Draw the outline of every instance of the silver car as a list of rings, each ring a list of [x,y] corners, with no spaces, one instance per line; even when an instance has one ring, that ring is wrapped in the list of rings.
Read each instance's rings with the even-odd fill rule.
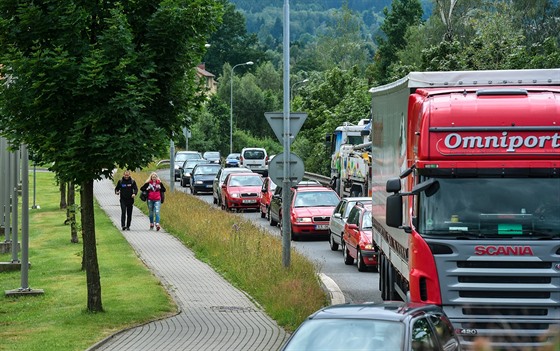
[[[350,211],[354,206],[357,202],[368,203],[372,202],[372,197],[346,197],[341,199],[339,203],[335,209],[330,219],[329,224],[329,244],[332,251],[337,251],[341,243],[341,239],[344,231],[344,227]]]

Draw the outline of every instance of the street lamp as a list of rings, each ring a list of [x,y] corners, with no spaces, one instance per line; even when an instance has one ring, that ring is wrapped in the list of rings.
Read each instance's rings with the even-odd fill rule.
[[[299,84],[304,84],[308,82],[309,80],[310,79],[305,79],[303,80],[295,83],[291,86],[290,95],[290,101],[292,100],[293,96],[293,91],[295,86]]]
[[[247,61],[249,62],[241,63],[236,65],[231,68],[230,81],[230,153],[233,153],[233,79],[234,69],[239,66],[248,65],[253,65],[253,61]]]

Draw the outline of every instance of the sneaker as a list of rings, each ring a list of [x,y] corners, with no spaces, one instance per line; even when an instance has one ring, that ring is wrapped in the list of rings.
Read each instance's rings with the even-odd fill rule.
[[[126,228],[127,231],[130,231],[130,227],[128,225]]]
[[[150,230],[153,230],[154,226],[154,224],[152,223],[150,223]]]
[[[122,229],[123,231],[126,230],[126,227],[123,226]]]
[[[160,227],[159,223],[156,223],[156,230],[159,231],[161,227]]]

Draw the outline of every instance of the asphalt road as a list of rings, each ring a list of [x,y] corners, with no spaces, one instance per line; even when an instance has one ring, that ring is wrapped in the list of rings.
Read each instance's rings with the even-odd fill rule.
[[[327,240],[305,240],[293,241],[290,243],[297,250],[305,255],[317,264],[318,272],[326,275],[332,279],[337,284],[344,295],[346,302],[352,303],[375,302],[381,302],[382,300],[378,287],[379,279],[378,273],[374,272],[358,272],[356,265],[348,266],[344,264],[342,250],[335,251],[331,251]],[[270,226],[267,220],[261,218],[259,212],[243,212],[236,214],[246,218],[268,231],[273,235],[280,237],[280,232],[279,228]],[[169,168],[158,172],[161,179],[169,182],[170,178]],[[195,195],[210,204],[213,202],[211,194]],[[174,190],[190,193],[189,189],[181,187],[179,182],[174,182]]]

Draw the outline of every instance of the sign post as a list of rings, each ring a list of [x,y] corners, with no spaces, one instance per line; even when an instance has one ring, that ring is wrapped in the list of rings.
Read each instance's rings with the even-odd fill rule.
[[[269,175],[276,184],[282,184],[282,213],[286,214],[290,212],[290,197],[291,187],[297,184],[303,178],[304,172],[304,167],[303,162],[297,155],[290,153],[290,147],[293,140],[301,128],[307,117],[307,113],[299,112],[289,113],[289,100],[288,107],[284,112],[266,112],[265,116],[278,139],[284,145],[284,152],[274,157],[273,161],[269,166]],[[291,227],[289,215],[282,215],[282,222],[283,263],[284,267],[289,267],[290,263]],[[284,82],[284,87],[289,86],[289,82]],[[289,92],[286,94],[286,88],[284,93],[289,99]]]

